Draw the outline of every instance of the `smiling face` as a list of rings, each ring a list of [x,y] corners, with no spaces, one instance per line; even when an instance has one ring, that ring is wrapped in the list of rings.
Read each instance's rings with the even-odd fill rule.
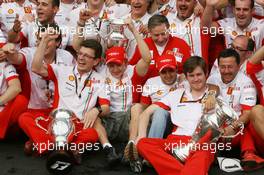
[[[233,81],[235,78],[239,70],[239,66],[236,61],[236,58],[231,56],[232,57],[220,58],[219,59],[219,69],[223,83],[227,84]]]
[[[195,1],[197,0],[177,0],[176,6],[177,10],[177,14],[179,19],[184,20],[188,18],[192,15],[194,11],[194,7],[195,7],[197,2]]]
[[[81,47],[78,54],[77,61],[77,68],[80,74],[89,72],[90,71],[91,71],[94,66],[97,65],[100,60],[96,58],[95,57],[95,51],[93,49],[84,47]]]
[[[235,0],[235,6],[233,10],[234,15],[236,20],[237,25],[242,29],[246,28],[251,22],[252,18],[253,9],[251,7],[251,0]]]
[[[38,0],[37,7],[37,13],[38,21],[43,24],[50,23],[52,23],[54,20],[54,18],[56,14],[57,13],[59,8],[57,6],[53,6],[52,4],[52,0]]]
[[[206,85],[206,75],[202,68],[199,66],[197,66],[191,73],[187,72],[186,77],[186,78],[190,85],[190,87],[192,90],[199,91],[203,89]]]
[[[167,85],[171,85],[175,83],[177,79],[177,71],[176,69],[168,68],[170,67],[162,69],[160,73],[159,74],[163,83]]]
[[[147,0],[131,0],[131,13],[132,15],[137,17],[141,17],[145,15],[147,11],[148,5],[149,4]]]

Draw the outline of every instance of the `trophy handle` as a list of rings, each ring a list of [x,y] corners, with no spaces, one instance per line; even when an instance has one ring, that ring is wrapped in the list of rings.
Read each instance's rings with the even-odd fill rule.
[[[41,117],[37,117],[35,120],[36,125],[41,129],[45,131],[47,134],[48,132],[48,130],[41,126],[38,122],[41,120],[46,121],[46,122],[50,119],[48,118],[45,119],[44,117],[40,116]]]
[[[223,138],[233,138],[239,135],[239,134],[243,135],[244,126],[245,125],[241,123],[240,128],[240,129],[236,134],[228,136],[220,136]]]

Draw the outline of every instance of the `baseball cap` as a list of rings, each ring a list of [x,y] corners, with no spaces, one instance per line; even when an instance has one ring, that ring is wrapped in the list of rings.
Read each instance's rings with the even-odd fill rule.
[[[123,64],[126,59],[125,52],[125,48],[123,47],[113,47],[109,49],[106,52],[106,64],[113,62],[114,63]]]
[[[166,54],[159,57],[158,58],[156,61],[156,66],[159,72],[160,72],[165,68],[169,68],[176,69],[177,67],[176,59],[175,59],[174,55],[170,53],[166,53]]]

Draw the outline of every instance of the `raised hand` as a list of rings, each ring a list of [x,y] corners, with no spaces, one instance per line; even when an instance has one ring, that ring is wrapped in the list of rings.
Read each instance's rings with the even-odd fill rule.
[[[94,16],[95,13],[96,15],[97,11],[92,11],[89,9],[82,9],[79,14],[79,21],[78,22],[82,25],[84,26],[86,21],[90,19],[90,18]]]
[[[131,17],[129,17],[124,20],[124,21],[127,26],[128,26],[129,30],[133,32],[134,29],[135,31],[135,27]]]
[[[19,16],[17,13],[14,21],[14,26],[13,24],[12,30],[17,33],[19,33],[20,32],[22,28],[21,25],[21,21],[19,20]]]

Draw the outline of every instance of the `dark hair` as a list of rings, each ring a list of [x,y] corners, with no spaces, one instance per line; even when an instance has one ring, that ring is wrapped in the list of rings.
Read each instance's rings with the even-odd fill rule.
[[[231,1],[233,0],[229,0],[229,3],[233,6],[235,6],[235,2],[236,0]],[[251,0],[250,8],[253,9],[254,7],[254,0]]]
[[[61,44],[62,38],[62,33],[59,27],[56,23],[52,23],[50,24],[46,24],[38,27],[38,31],[37,34],[39,37],[40,32],[44,32],[49,28],[53,28],[55,31],[54,30],[55,34],[59,34],[58,38],[56,38],[56,42],[60,42],[58,43]]]
[[[202,57],[198,56],[191,56],[191,57],[187,59],[185,63],[183,65],[183,71],[186,77],[188,72],[189,73],[193,72],[196,68],[196,67],[200,67],[203,71],[206,76],[207,72],[207,66],[205,61]]]
[[[83,40],[80,45],[80,47],[83,47],[93,49],[95,53],[95,59],[100,58],[101,58],[102,54],[102,48],[101,44],[97,41],[93,39],[86,39],[88,40]]]
[[[162,24],[165,24],[168,29],[170,26],[169,22],[166,16],[157,14],[155,15],[154,15],[149,19],[148,24],[148,28],[149,30],[154,28],[154,27],[158,26]]]
[[[227,48],[229,49],[225,49],[221,51],[218,57],[218,65],[220,60],[221,59],[229,57],[234,57],[236,60],[236,62],[239,66],[240,62],[240,56],[237,52],[237,51],[231,48]]]
[[[54,7],[58,7],[59,9],[60,5],[60,0],[52,0],[52,6]]]

